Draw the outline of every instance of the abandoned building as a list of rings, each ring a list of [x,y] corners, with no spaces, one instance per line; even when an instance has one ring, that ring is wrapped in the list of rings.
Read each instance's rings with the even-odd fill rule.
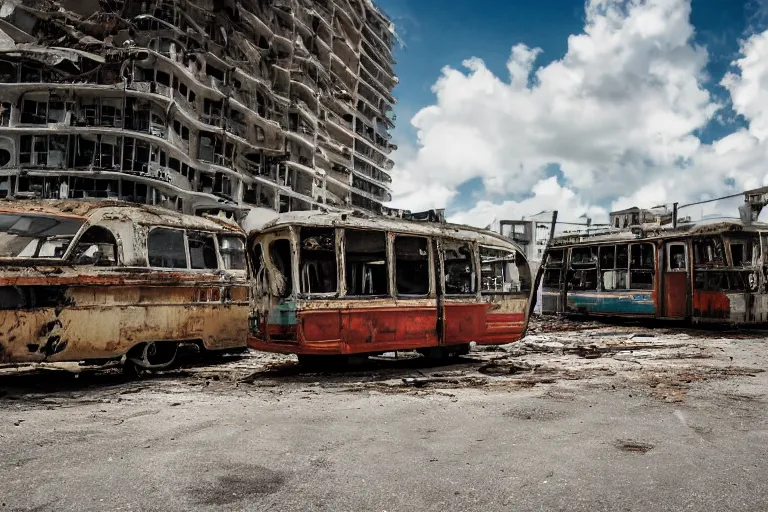
[[[383,213],[390,198],[391,143],[389,132],[394,125],[392,88],[397,84],[392,53],[394,30],[388,17],[369,0],[16,0],[0,3],[0,197],[29,198],[108,198],[157,205],[192,214],[231,214],[243,223],[247,217],[326,207]]]

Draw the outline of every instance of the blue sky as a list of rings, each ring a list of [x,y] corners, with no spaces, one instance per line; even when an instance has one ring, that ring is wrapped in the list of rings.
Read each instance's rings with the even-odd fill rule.
[[[584,32],[585,23],[585,2],[581,0],[550,0],[546,2],[532,2],[528,0],[445,0],[439,3],[422,0],[377,0],[379,4],[394,21],[405,46],[396,50],[396,71],[401,81],[395,91],[397,98],[395,140],[401,145],[416,147],[416,131],[409,121],[419,110],[436,102],[432,88],[445,65],[462,71],[462,61],[471,57],[481,58],[489,70],[501,80],[508,80],[509,76],[506,66],[512,47],[519,43],[543,50],[536,58],[534,69],[562,58],[568,50],[568,36]],[[747,124],[744,118],[729,108],[730,94],[719,82],[740,54],[740,44],[747,36],[766,29],[765,0],[680,0],[691,4],[690,23],[696,31],[689,46],[704,46],[709,54],[704,70],[709,78],[701,81],[701,87],[710,92],[713,101],[723,104],[716,117],[691,132],[704,144],[709,144]],[[461,193],[447,201],[448,212],[471,208],[488,187],[483,178],[469,175],[467,180],[453,187]],[[548,174],[556,176],[561,183],[566,183],[557,165],[548,165]],[[604,199],[595,203],[605,205],[610,203]]]
[[[401,137],[416,137],[409,119],[421,108],[432,102],[434,96],[431,90],[443,66],[459,67],[464,59],[475,56],[483,59],[489,68],[498,75],[504,74],[511,47],[520,42],[544,50],[540,58],[545,61],[561,58],[567,48],[567,37],[582,30],[584,23],[584,0],[549,0],[545,2],[533,2],[529,0],[445,0],[439,3],[422,0],[378,0],[378,4],[391,16],[406,47],[396,47],[395,55],[400,85],[396,88],[398,124],[396,128]],[[740,39],[749,31],[765,26],[760,2],[735,0],[692,0],[691,22],[696,29],[695,42],[707,46],[711,59],[707,69],[713,77],[721,77],[737,55]],[[723,95],[722,88],[713,83],[712,90]]]

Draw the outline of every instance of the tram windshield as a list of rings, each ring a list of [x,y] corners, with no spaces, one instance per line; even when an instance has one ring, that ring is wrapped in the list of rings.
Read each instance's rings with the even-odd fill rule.
[[[84,221],[67,217],[48,215],[5,213],[0,213],[0,257],[7,258],[62,258],[66,252],[75,235],[82,225]]]

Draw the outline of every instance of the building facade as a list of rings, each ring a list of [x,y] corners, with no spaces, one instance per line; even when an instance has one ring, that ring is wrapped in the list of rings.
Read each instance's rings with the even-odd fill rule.
[[[392,53],[394,31],[390,20],[369,0],[18,0],[0,5],[0,197],[71,198],[111,198],[156,205],[191,214],[228,214],[241,222],[282,212],[327,207],[382,213],[390,196],[391,150],[389,131],[394,125],[392,88],[397,84]]]

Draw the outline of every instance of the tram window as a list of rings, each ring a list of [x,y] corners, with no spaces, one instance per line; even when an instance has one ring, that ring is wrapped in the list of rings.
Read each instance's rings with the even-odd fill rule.
[[[190,261],[192,269],[219,269],[218,260],[214,238],[212,235],[194,231],[188,231],[187,235],[189,247]]]
[[[480,247],[481,271],[481,292],[514,292],[523,290],[521,281],[525,281],[525,277],[519,275],[518,267],[516,263],[518,263],[515,252],[506,251]]]
[[[617,250],[617,246],[605,246],[599,248],[600,267],[603,290],[627,289],[628,274],[626,262],[623,267],[618,266],[616,256]],[[626,256],[626,246],[619,246],[618,250],[623,248],[624,255]]]
[[[474,295],[476,292],[476,280],[474,268],[474,253],[471,246],[464,242],[446,240],[443,244],[444,256],[445,288],[446,295]]]
[[[647,270],[653,270],[654,266],[654,246],[651,244],[633,244],[631,247],[631,268],[634,270],[640,269]],[[681,244],[681,246],[674,246],[673,249],[678,248],[679,247],[683,252],[684,257],[684,248]],[[684,264],[684,258],[683,259],[683,266]]]
[[[668,264],[670,270],[686,270],[685,251],[685,246],[682,244],[675,244],[668,246],[668,255],[669,259]],[[633,248],[633,264],[634,262],[634,247]]]
[[[583,269],[571,270],[570,275],[571,276],[568,283],[571,290],[597,290],[597,268],[593,269]]]
[[[345,234],[345,262],[346,266],[345,279],[348,296],[379,296],[388,294],[388,277],[387,262],[386,233],[382,231],[361,231],[346,229]]]
[[[571,265],[586,266],[596,265],[597,261],[597,249],[594,247],[581,247],[571,249]]]
[[[230,270],[246,270],[246,262],[245,243],[242,238],[230,236],[221,236],[219,239],[219,246],[224,268]]]
[[[293,291],[293,286],[292,277],[293,273],[292,264],[292,254],[290,241],[286,239],[274,240],[270,245],[269,252],[270,259],[277,272],[272,277],[272,281],[275,285],[275,292],[278,297],[283,298],[290,296]]]
[[[745,256],[745,246],[743,243],[739,243],[731,242],[730,245],[732,264],[734,266],[744,266],[747,262]]]
[[[629,266],[628,245],[618,245],[616,255],[616,268],[623,269],[627,269]]]
[[[609,246],[605,247],[599,247],[599,253],[600,265],[601,269],[612,269],[616,268],[615,263],[616,257],[615,259],[616,247],[614,246]]]
[[[397,293],[403,295],[427,295],[430,289],[429,272],[428,239],[419,237],[397,236],[394,244],[395,264],[395,282]]]
[[[314,293],[332,293],[337,291],[337,266],[335,228],[302,228],[300,234],[300,249],[299,262],[301,293],[309,294]]]
[[[544,271],[543,280],[543,286],[549,288],[559,288],[560,282],[561,270],[557,269],[548,269]]]
[[[152,267],[163,268],[187,268],[187,259],[183,232],[180,230],[161,228],[156,228],[149,232],[147,243],[149,265]]]
[[[561,250],[554,250],[548,251],[545,266],[548,267],[560,267],[562,264],[564,252],[561,248]]]
[[[113,266],[117,264],[117,245],[114,235],[107,229],[100,226],[92,226],[82,235],[78,241],[73,254],[73,260],[75,264],[80,265]]]
[[[598,273],[597,269],[598,255],[596,247],[578,247],[571,249],[571,260],[568,283],[569,289],[586,291],[591,290],[597,290]]]
[[[630,289],[643,290],[653,289],[654,283],[654,258],[655,246],[652,244],[632,244],[630,250]]]
[[[698,239],[693,241],[693,246],[694,264],[699,265],[710,265],[715,266],[724,264],[723,247],[722,240],[718,237],[707,237],[709,238]]]

